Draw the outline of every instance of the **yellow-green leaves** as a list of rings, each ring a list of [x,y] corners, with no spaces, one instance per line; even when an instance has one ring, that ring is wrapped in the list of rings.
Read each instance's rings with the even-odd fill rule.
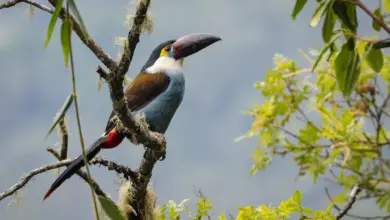
[[[70,94],[67,98],[58,114],[49,130],[47,135],[46,136],[46,137],[51,134],[51,133],[60,121],[61,120],[64,118],[67,111],[70,107],[74,99],[72,98],[74,98],[72,94]]]
[[[306,4],[307,2],[307,0],[296,0],[296,1],[293,11],[291,15],[293,20],[295,20],[297,15],[299,14]]]
[[[202,217],[207,217],[210,210],[212,210],[212,206],[211,205],[213,201],[211,200],[207,200],[203,197],[200,197],[197,203],[197,214],[195,219],[202,219]]]
[[[196,203],[197,211],[196,209],[196,214],[195,216],[192,214],[187,206],[189,199],[185,199],[183,200],[178,204],[177,204],[172,200],[170,200],[162,205],[161,208],[159,207],[156,209],[159,211],[158,215],[158,219],[161,220],[176,220],[181,219],[182,216],[181,216],[184,211],[188,214],[188,218],[185,219],[197,220],[202,219],[205,217],[209,216],[209,211],[213,209],[211,205],[213,201],[205,199],[203,196],[200,196],[198,202]],[[225,219],[225,217],[222,213],[219,218],[221,219]]]
[[[55,10],[51,18],[47,31],[46,39],[44,45],[45,49],[47,47],[49,43],[55,26],[60,13],[62,8],[63,2],[63,0],[58,0],[56,6]]]
[[[340,89],[345,97],[349,96],[355,87],[360,75],[360,60],[359,56],[354,47],[351,47],[351,41],[347,41],[342,47],[341,51],[337,56],[335,62],[335,72],[337,81]]]
[[[314,72],[317,66],[322,59],[323,55],[332,47],[334,43],[338,38],[342,36],[342,34],[343,33],[339,32],[335,34],[334,34],[327,44],[323,47],[314,64],[312,67],[312,72]]]
[[[70,41],[71,35],[72,25],[71,21],[67,19],[68,20],[64,20],[61,27],[61,43],[63,51],[65,66],[68,67],[69,61],[70,45]]]
[[[390,0],[383,0],[383,4],[385,9],[386,9],[386,11],[390,12]]]
[[[319,23],[320,22],[322,17],[323,17],[324,13],[328,6],[331,2],[333,0],[323,0],[318,6],[315,11],[311,19],[310,24],[311,27],[316,27]]]
[[[263,204],[256,207],[252,206],[240,207],[238,209],[238,214],[235,220],[259,219],[268,219],[272,220],[281,219],[291,219],[293,214],[299,214],[292,219],[321,219],[325,220],[332,219],[336,219],[330,212],[333,206],[329,206],[326,210],[322,211],[313,212],[310,208],[303,207],[301,204],[302,198],[302,194],[300,191],[296,191],[291,198],[280,202],[279,206],[268,206]]]
[[[374,71],[378,73],[379,72],[382,70],[384,63],[383,53],[382,53],[381,49],[375,49],[372,44],[367,44],[365,47],[365,52],[366,52],[365,56],[366,60],[369,65]]]
[[[126,219],[121,213],[117,205],[109,198],[103,196],[99,196],[98,194],[98,199],[102,208],[107,216],[112,220],[126,220]]]

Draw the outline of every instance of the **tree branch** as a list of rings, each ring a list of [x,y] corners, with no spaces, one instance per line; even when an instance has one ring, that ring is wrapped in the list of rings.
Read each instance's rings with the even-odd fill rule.
[[[128,167],[120,164],[118,164],[112,161],[107,160],[101,157],[94,157],[90,162],[90,164],[95,165],[100,165],[104,166],[108,168],[108,170],[113,170],[117,172],[119,174],[123,174],[124,176],[127,180],[132,179],[137,179],[139,175],[137,175],[139,174]]]
[[[97,195],[104,196],[106,197],[106,195],[99,185],[97,183],[92,177],[88,178],[88,177],[87,173],[83,171],[81,169],[79,170],[75,173],[87,183],[89,183],[89,179],[91,180],[92,187],[94,191]],[[47,148],[48,153],[49,152],[59,160],[60,160],[60,154],[52,148]],[[66,165],[67,167],[70,163]]]
[[[147,186],[151,178],[154,166],[160,157],[163,156],[163,152],[158,152],[148,149],[146,149],[144,156],[140,164],[138,172],[139,176],[135,181],[133,179],[134,187],[132,193],[134,197],[133,198],[130,205],[132,207],[140,214],[136,215],[133,213],[128,214],[127,218],[133,220],[142,220],[143,213],[142,207],[145,207],[144,200],[146,194]]]
[[[357,195],[361,192],[361,189],[359,184],[356,184],[351,191],[350,195],[350,199],[349,200],[345,207],[336,215],[336,219],[338,220],[342,218],[342,217],[348,213],[348,212],[352,207],[356,200]]]
[[[129,68],[136,47],[139,41],[139,37],[142,29],[142,26],[144,22],[147,15],[147,11],[149,7],[150,3],[150,0],[141,0],[138,5],[134,19],[133,25],[131,29],[128,34],[127,43],[128,44],[125,44],[124,52],[121,59],[119,63],[119,70],[117,73],[118,77],[123,77],[127,72]]]
[[[61,167],[69,165],[71,162],[72,161],[68,159],[59,162],[43,166],[35,169],[26,174],[21,177],[20,181],[15,184],[7,190],[4,192],[0,194],[0,201],[5,198],[13,194],[18,190],[25,186],[34,176],[47,171]]]
[[[354,0],[354,3],[360,8],[364,11],[374,20],[389,34],[390,34],[390,27],[386,25],[386,24],[383,19],[382,19],[377,16],[371,11],[368,8],[361,0]]]
[[[68,146],[68,133],[64,118],[59,122],[59,128],[62,138],[60,154],[59,160],[63,160],[67,158]]]
[[[19,3],[23,1],[21,0],[12,0],[10,1],[9,1],[0,5],[0,9],[13,7],[14,6]]]
[[[84,37],[83,32],[81,27],[74,18],[73,16],[70,16],[72,23],[73,30],[77,35],[82,42],[86,45],[107,68],[112,69],[116,69],[117,65],[117,64],[94,40],[90,36]],[[42,4],[29,0],[12,0],[0,5],[0,9],[7,8],[9,8],[16,5],[16,4],[24,2],[49,13],[53,14],[53,10],[46,6]],[[60,20],[65,18],[65,11],[63,8],[59,16]],[[56,0],[48,0],[55,8],[56,2]]]
[[[125,133],[128,138],[137,140],[137,142],[142,144],[146,147],[158,151],[163,151],[165,146],[165,138],[158,133],[149,131],[147,123],[142,122],[133,116],[127,106],[124,96],[123,80],[131,62],[137,43],[138,43],[142,25],[145,19],[150,0],[142,0],[137,7],[136,16],[135,16],[133,25],[128,35],[128,41],[125,45],[125,51],[120,61],[119,68],[114,71],[110,70],[112,74],[108,75],[107,83],[108,83],[110,91],[110,97],[112,101],[114,112],[119,119],[118,128],[121,132]]]
[[[103,69],[99,64],[96,70],[96,71],[99,75],[100,77],[106,80],[107,80],[108,74],[106,70],[104,69]]]
[[[137,216],[132,216],[132,219],[142,219],[144,210],[144,202],[147,186],[150,180],[154,166],[159,159],[165,155],[165,148],[166,144],[164,136],[162,134],[150,131],[145,120],[141,120],[137,117],[133,116],[128,108],[124,95],[123,81],[131,63],[133,55],[140,37],[142,26],[145,20],[148,8],[150,4],[150,0],[140,0],[136,10],[133,25],[128,34],[127,41],[124,52],[120,60],[119,65],[89,36],[85,38],[81,27],[71,15],[70,18],[73,24],[73,30],[84,44],[95,54],[108,69],[110,74],[98,67],[98,72],[102,78],[105,78],[110,90],[110,95],[114,112],[119,120],[116,120],[117,128],[122,132],[133,142],[139,143],[147,148],[137,172],[126,170],[125,175],[137,177],[131,180],[134,186],[131,193],[134,195],[130,204],[138,214]],[[104,164],[99,159],[93,159],[92,163]],[[65,16],[65,11],[63,8],[59,17],[63,19]],[[55,7],[57,0],[47,0]],[[117,166],[117,170],[124,171]]]
[[[359,219],[368,220],[382,219],[385,218],[390,217],[390,216],[374,216],[368,217],[364,216],[360,216],[352,214],[345,213],[347,214],[344,215],[347,216]],[[329,200],[333,205],[333,206],[336,210],[340,212],[342,209],[338,206],[336,204],[333,200],[332,197],[329,192],[327,188],[325,188],[325,191],[327,196]]]
[[[75,20],[73,16],[70,16],[72,23],[73,30],[77,35],[82,42],[93,52],[96,56],[107,68],[111,69],[115,69],[117,65],[117,63],[96,43],[94,39],[88,35],[86,38],[79,23]],[[63,19],[65,18],[65,12],[64,8],[63,8],[60,13],[60,18]],[[48,0],[55,8],[57,0]]]

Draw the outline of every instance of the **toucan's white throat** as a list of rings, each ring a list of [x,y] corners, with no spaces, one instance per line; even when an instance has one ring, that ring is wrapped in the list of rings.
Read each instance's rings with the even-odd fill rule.
[[[159,57],[154,64],[146,69],[146,72],[151,73],[162,73],[160,72],[169,73],[182,73],[183,71],[183,64],[182,60],[175,60],[174,58],[166,56],[162,56],[164,57]]]

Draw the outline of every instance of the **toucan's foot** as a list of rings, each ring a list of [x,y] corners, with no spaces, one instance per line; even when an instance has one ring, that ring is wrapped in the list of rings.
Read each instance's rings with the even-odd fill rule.
[[[166,159],[166,151],[164,150],[160,158],[159,157],[159,161],[162,161]]]
[[[150,155],[154,158],[158,157],[158,160],[161,161],[165,160],[166,158],[166,150],[160,151],[162,152],[157,152],[150,149],[146,149],[144,155],[144,159],[150,160]]]

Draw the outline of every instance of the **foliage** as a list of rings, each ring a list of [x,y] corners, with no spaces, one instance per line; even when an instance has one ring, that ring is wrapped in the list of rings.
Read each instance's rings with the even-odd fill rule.
[[[158,216],[157,219],[160,220],[178,220],[182,217],[181,216],[184,211],[186,212],[189,219],[194,220],[202,219],[202,217],[206,217],[209,216],[208,211],[212,210],[212,200],[208,200],[201,196],[196,204],[197,207],[196,216],[193,216],[193,215],[190,211],[187,205],[189,199],[185,199],[178,204],[171,200],[161,205],[161,207],[157,207],[158,212]]]
[[[369,14],[373,19],[372,24],[373,30],[380,31],[383,27],[390,35],[390,30],[384,21],[385,11],[390,13],[389,1],[384,1],[383,6],[381,1],[379,1],[379,7],[373,12],[369,12],[369,9],[359,0],[317,0],[318,4],[310,22],[310,27],[315,27],[319,25],[322,18],[324,18],[322,29],[322,35],[324,42],[328,44],[323,48],[320,56],[317,57],[317,62],[322,59],[322,55],[329,50],[331,54],[337,52],[334,41],[343,36],[345,40],[341,49],[337,56],[336,61],[335,72],[338,86],[344,96],[349,96],[355,88],[361,72],[362,61],[356,50],[357,31],[359,25],[357,17],[357,9],[358,7]],[[363,57],[367,58],[370,67],[376,72],[380,72],[383,66],[383,56],[381,49],[390,46],[384,43],[384,41],[371,41],[367,48],[366,53]],[[292,13],[292,18],[295,19],[305,6],[307,1],[297,0]],[[337,28],[337,24],[340,24],[340,28]],[[316,65],[314,65],[313,70],[315,69]]]
[[[336,204],[346,204],[348,193],[355,184],[360,184],[363,192],[359,198],[374,198],[379,208],[383,209],[390,213],[390,194],[389,185],[390,159],[384,155],[389,152],[390,143],[389,139],[390,132],[386,126],[389,116],[387,107],[390,99],[389,80],[390,56],[382,54],[379,50],[367,52],[372,44],[362,39],[357,39],[354,47],[345,52],[345,44],[335,40],[335,47],[342,44],[340,53],[326,52],[311,50],[309,55],[302,51],[303,55],[312,65],[321,54],[328,59],[321,58],[317,66],[316,71],[311,73],[312,68],[300,68],[293,60],[281,55],[275,55],[274,60],[274,67],[268,70],[264,81],[256,82],[254,86],[267,100],[262,104],[257,104],[245,114],[253,117],[252,128],[240,139],[254,136],[258,137],[260,144],[252,154],[254,164],[251,171],[252,175],[266,168],[276,156],[290,155],[299,168],[298,176],[311,176],[314,183],[323,175],[330,175],[333,181],[344,187],[344,192],[332,198]],[[348,61],[339,56],[343,53],[355,53],[360,61],[360,76],[356,82],[357,87],[351,91],[351,96],[346,96],[338,84],[343,80],[352,81],[352,79],[338,79],[340,68],[347,72]]]
[[[314,212],[312,209],[301,206],[302,198],[302,194],[300,191],[296,191],[293,196],[285,201],[280,202],[279,206],[275,207],[267,206],[263,204],[257,207],[252,206],[240,207],[238,209],[238,213],[235,219],[238,220],[244,220],[249,219],[253,220],[274,219],[284,219],[292,217],[292,215],[300,216],[299,219],[316,219],[331,220],[336,218],[330,214],[333,205],[329,205],[326,210]],[[163,204],[161,209],[159,209],[159,215],[158,220],[181,220],[184,210],[187,214],[188,219],[195,220],[203,219],[201,217],[207,217],[210,219],[215,219],[208,212],[212,210],[212,201],[200,197],[197,203],[197,215],[193,216],[186,205],[189,200],[188,198],[177,204],[171,200]],[[228,217],[222,213],[218,216],[220,220],[225,220],[233,217]]]

